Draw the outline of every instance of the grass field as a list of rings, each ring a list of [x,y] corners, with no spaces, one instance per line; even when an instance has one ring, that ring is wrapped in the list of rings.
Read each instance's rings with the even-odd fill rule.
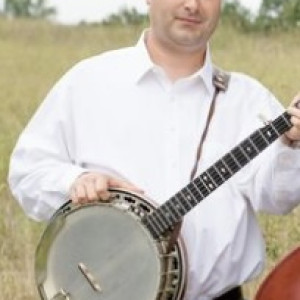
[[[33,263],[35,247],[44,225],[29,220],[23,213],[10,194],[6,182],[9,157],[18,135],[39,103],[56,80],[71,66],[80,59],[114,48],[135,43],[142,28],[103,28],[94,26],[76,27],[63,27],[35,21],[10,21],[0,19],[0,166],[0,300],[38,300],[34,284]],[[215,61],[225,69],[242,71],[254,76],[264,83],[286,105],[300,88],[299,80],[300,76],[300,45],[299,32],[278,33],[267,36],[255,34],[244,35],[227,26],[221,25],[212,43],[212,50]],[[290,215],[281,217],[260,215],[259,219],[267,241],[268,265],[264,274],[255,281],[244,286],[247,297],[251,299],[265,276],[276,262],[297,245],[300,241],[300,210],[296,209]]]

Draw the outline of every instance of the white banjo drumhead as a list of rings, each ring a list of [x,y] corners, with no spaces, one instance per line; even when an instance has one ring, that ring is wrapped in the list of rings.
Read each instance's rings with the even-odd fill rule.
[[[155,300],[160,289],[161,268],[159,251],[151,235],[141,223],[129,213],[110,205],[96,203],[98,204],[87,205],[74,210],[65,215],[58,215],[50,224],[44,233],[37,249],[36,274],[38,289],[43,300],[61,299],[80,300]]]

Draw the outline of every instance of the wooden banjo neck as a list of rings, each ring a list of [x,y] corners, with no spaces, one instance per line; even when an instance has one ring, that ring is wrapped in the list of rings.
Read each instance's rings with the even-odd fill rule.
[[[214,164],[192,181],[163,204],[151,213],[147,215],[142,219],[142,223],[149,229],[154,238],[158,238],[171,229],[193,208],[236,173],[243,167],[284,133],[292,127],[289,114],[285,112],[274,120],[269,122],[263,127],[257,130],[221,158]]]

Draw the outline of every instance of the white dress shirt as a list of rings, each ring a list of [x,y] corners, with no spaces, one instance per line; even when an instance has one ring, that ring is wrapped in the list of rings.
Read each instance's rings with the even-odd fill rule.
[[[188,183],[200,138],[214,91],[212,83],[212,64],[208,50],[204,67],[191,76],[172,83],[160,67],[154,65],[150,59],[142,37],[136,46],[108,52],[81,62],[71,69],[54,87],[41,105],[20,137],[11,158],[9,180],[12,191],[28,215],[37,220],[47,220],[68,199],[70,187],[78,175],[89,170],[96,170],[126,179],[143,189],[147,195],[160,205]],[[187,248],[189,265],[186,300],[208,300],[258,275],[263,268],[265,252],[263,239],[255,215],[255,211],[262,210],[273,213],[287,213],[300,202],[300,185],[298,181],[300,168],[299,150],[290,148],[278,140],[185,216],[182,232]],[[228,91],[219,95],[212,121],[199,165],[199,174],[263,124],[257,116],[262,113],[271,120],[284,110],[271,93],[255,80],[239,73],[232,73]]]

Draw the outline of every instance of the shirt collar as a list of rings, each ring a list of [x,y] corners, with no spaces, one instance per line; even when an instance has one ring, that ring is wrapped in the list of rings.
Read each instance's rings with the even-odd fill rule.
[[[212,63],[210,49],[209,45],[208,45],[205,56],[204,64],[202,68],[197,71],[193,76],[197,76],[201,77],[206,88],[209,94],[211,95],[214,93],[213,76],[213,68],[214,68]]]
[[[134,75],[135,81],[138,82],[150,71],[155,67],[155,66],[150,57],[146,46],[146,38],[147,30],[144,30],[137,43],[135,47],[135,54],[133,58],[135,60],[139,63],[135,64],[137,63],[134,64],[136,73]]]
[[[136,70],[135,77],[136,82],[139,82],[149,71],[153,70],[156,66],[152,61],[149,55],[146,45],[145,41],[147,30],[145,30],[142,34],[135,47],[135,58],[139,63],[134,65]],[[208,45],[205,57],[204,64],[202,68],[201,68],[195,73],[191,75],[191,78],[201,78],[209,94],[214,94],[214,88],[212,80],[213,76],[213,68],[210,51],[210,47]]]

